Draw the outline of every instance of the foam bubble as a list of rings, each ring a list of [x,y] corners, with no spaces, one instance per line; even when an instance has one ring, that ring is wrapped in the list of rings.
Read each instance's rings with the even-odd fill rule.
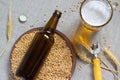
[[[111,9],[110,5],[105,3],[106,2],[100,1],[92,0],[94,1],[90,1],[86,3],[82,6],[81,13],[84,20],[89,24],[95,26],[99,26],[105,24],[109,19],[111,15]]]

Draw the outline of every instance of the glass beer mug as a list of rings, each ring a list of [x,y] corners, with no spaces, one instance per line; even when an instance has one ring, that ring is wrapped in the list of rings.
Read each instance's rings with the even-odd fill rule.
[[[80,13],[81,23],[82,23],[80,27],[76,33],[74,37],[72,43],[73,41],[73,46],[77,48],[77,45],[81,44],[83,46],[89,50],[90,50],[91,40],[92,42],[93,37],[96,33],[97,32],[107,24],[111,19],[113,14],[113,10],[111,5],[108,0],[84,0],[81,5],[80,8]]]

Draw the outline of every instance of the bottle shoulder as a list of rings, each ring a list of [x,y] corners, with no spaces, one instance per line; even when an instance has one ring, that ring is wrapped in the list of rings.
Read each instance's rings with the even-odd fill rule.
[[[48,32],[44,31],[41,31],[36,33],[38,36],[39,37],[40,37],[45,40],[50,40],[48,41],[54,42],[54,35]]]

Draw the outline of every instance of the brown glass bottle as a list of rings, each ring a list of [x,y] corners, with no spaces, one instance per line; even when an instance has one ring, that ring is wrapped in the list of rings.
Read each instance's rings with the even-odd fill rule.
[[[54,43],[54,34],[58,21],[61,16],[62,13],[60,11],[56,10],[55,11],[53,14],[53,15],[48,22],[45,27],[42,31],[37,32],[31,44],[31,45],[28,50],[21,63],[16,72],[16,75],[25,79],[26,80],[33,80],[37,72],[42,66],[44,62],[44,61],[48,54],[51,48]]]

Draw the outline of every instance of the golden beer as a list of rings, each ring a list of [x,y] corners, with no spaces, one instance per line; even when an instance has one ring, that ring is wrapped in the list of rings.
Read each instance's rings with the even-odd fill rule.
[[[73,42],[73,46],[77,48],[77,45],[81,44],[83,46],[89,50],[91,49],[90,46],[93,38],[97,31],[98,31],[106,25],[111,19],[113,14],[113,10],[111,5],[108,0],[84,0],[81,5],[80,8],[80,13],[81,23],[82,23],[78,30],[77,30],[72,42]]]

